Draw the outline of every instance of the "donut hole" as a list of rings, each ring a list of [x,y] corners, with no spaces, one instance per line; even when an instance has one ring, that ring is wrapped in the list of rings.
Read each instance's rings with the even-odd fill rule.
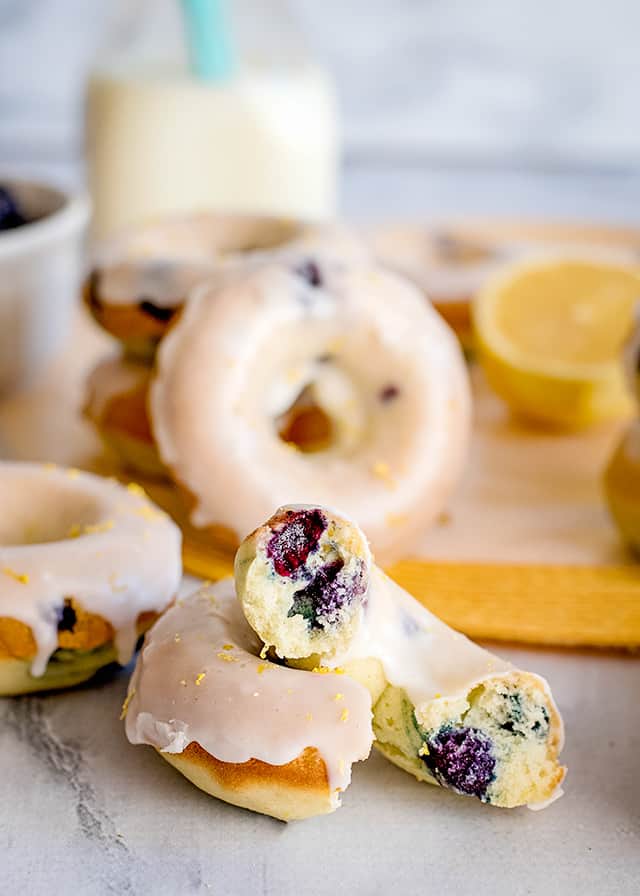
[[[280,439],[287,444],[292,445],[303,453],[315,453],[328,450],[334,440],[334,426],[331,418],[321,406],[315,401],[311,387],[306,387],[290,407],[276,419],[276,428]]]
[[[0,546],[30,545],[55,542],[78,536],[89,527],[97,528],[104,520],[103,506],[95,499],[72,488],[63,488],[57,483],[42,484],[30,494],[23,479],[17,478],[15,482],[3,482],[3,512],[0,518]]]

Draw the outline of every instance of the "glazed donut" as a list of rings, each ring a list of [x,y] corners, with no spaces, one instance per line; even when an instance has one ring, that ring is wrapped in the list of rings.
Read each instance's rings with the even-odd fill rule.
[[[145,477],[167,479],[169,474],[157,454],[147,410],[148,390],[152,372],[150,367],[127,357],[115,356],[101,361],[90,374],[86,383],[86,393],[83,411],[85,416],[96,428],[107,448],[115,454],[124,469]]]
[[[375,566],[369,566],[364,537],[355,525],[321,507],[283,507],[241,545],[236,558],[236,582],[239,602],[263,644],[281,657],[300,657],[305,649],[315,654],[312,662],[327,669],[338,664],[372,691],[376,746],[388,759],[418,778],[505,808],[524,804],[540,808],[559,795],[565,769],[557,763],[563,740],[563,725],[547,683],[541,677],[517,669],[450,629]],[[329,573],[341,562],[342,580]]]
[[[621,438],[607,466],[604,477],[605,489],[610,511],[624,540],[632,550],[640,554],[640,419],[636,419],[631,424]],[[636,312],[636,322],[624,348],[623,358],[625,371],[631,394],[635,397],[638,411],[640,412],[640,304]]]
[[[257,257],[262,253],[292,245],[320,244],[364,254],[366,250],[359,240],[335,225],[312,225],[290,219],[199,213],[164,218],[146,226],[135,228],[99,248],[83,289],[85,303],[98,323],[123,343],[128,353],[145,358],[152,357],[158,343],[176,317],[194,286],[208,278],[227,275],[250,255]]]
[[[430,228],[406,225],[391,225],[375,229],[370,238],[372,250],[382,264],[406,276],[418,285],[467,347],[471,341],[471,320],[470,303],[476,292],[498,268],[515,253],[515,248],[503,242],[484,240],[470,236],[451,228]]]
[[[126,488],[114,482],[74,470],[45,465],[2,462],[0,466],[0,489],[3,512],[0,521],[0,696],[71,686],[88,679],[101,667],[117,660],[122,666],[130,661],[138,638],[174,598],[181,578],[180,533],[174,524],[147,500],[139,486]]]
[[[340,794],[350,783],[352,763],[367,758],[372,741],[370,696],[364,687],[342,673],[319,674],[279,666],[260,657],[260,642],[242,615],[231,578],[176,602],[147,634],[123,707],[127,737],[132,744],[148,744],[202,790],[231,803],[284,820],[298,819],[333,811],[340,805]]]
[[[149,403],[153,432],[161,459],[188,494],[193,509],[190,521],[201,529],[217,523],[241,536],[267,517],[275,505],[298,500],[338,506],[366,527],[376,553],[386,562],[409,551],[443,507],[462,470],[469,430],[470,400],[466,368],[455,337],[414,287],[392,274],[361,264],[347,265],[317,253],[287,264],[269,261],[218,288],[203,286],[195,291],[181,317],[160,345]]]

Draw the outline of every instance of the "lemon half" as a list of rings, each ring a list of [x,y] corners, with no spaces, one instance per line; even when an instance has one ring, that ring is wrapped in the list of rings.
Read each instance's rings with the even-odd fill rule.
[[[490,385],[518,413],[540,422],[566,427],[579,427],[630,415],[634,406],[624,375],[621,357],[623,345],[633,326],[634,309],[640,302],[640,268],[591,261],[554,258],[517,265],[504,270],[481,289],[474,300],[472,311],[477,351]]]

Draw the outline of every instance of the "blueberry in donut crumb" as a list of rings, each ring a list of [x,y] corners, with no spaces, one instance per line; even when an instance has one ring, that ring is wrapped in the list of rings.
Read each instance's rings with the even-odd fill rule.
[[[379,400],[383,403],[389,403],[395,400],[400,395],[400,391],[399,387],[393,384],[388,384],[381,389],[378,394]]]
[[[315,261],[309,259],[297,266],[295,272],[298,276],[302,277],[311,287],[318,288],[322,286],[323,280],[319,266]]]
[[[72,607],[70,599],[65,599],[64,604],[58,613],[58,621],[57,628],[59,632],[68,631],[72,633],[77,622],[77,615],[73,607]]]
[[[28,219],[20,210],[17,200],[9,189],[0,184],[0,231],[8,230],[16,228],[28,223]]]
[[[475,796],[485,801],[488,787],[495,779],[496,758],[493,753],[491,740],[479,729],[444,725],[436,734],[429,737],[426,743],[428,751],[420,756],[439,783],[463,794]]]
[[[343,574],[344,562],[340,557],[317,570],[310,584],[294,594],[293,603],[287,615],[290,617],[299,614],[307,620],[310,628],[317,629],[327,624],[333,624],[338,621],[342,610],[349,605],[366,590],[363,564],[359,564],[355,576]]]
[[[327,527],[327,522],[325,517],[319,509],[311,510],[287,511],[283,521],[271,537],[266,547],[267,556],[271,559],[275,570],[278,575],[296,578],[302,570],[310,553],[315,551],[322,535]]]
[[[161,307],[155,304],[151,301],[147,299],[142,299],[137,303],[140,310],[157,321],[164,323],[169,323],[176,313],[176,308],[166,307]]]

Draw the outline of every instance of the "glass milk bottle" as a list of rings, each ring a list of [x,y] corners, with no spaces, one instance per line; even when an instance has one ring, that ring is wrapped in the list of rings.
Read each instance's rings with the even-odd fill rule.
[[[204,209],[321,219],[335,215],[336,208],[338,159],[337,111],[332,82],[326,71],[300,51],[285,16],[270,15],[271,35],[266,44],[234,52],[218,0],[123,0],[116,8],[110,42],[89,78],[86,115],[86,141],[88,180],[94,206],[93,237],[103,238],[130,224],[169,212]],[[257,34],[254,23],[265,3],[243,4]],[[213,30],[217,35],[213,52],[200,45]],[[271,0],[269,12],[273,13],[278,0]]]

